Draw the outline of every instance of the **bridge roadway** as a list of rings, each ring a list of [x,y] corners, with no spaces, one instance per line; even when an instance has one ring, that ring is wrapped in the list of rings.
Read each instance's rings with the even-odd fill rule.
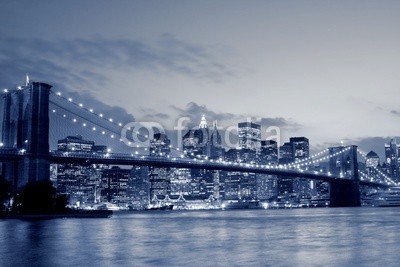
[[[217,161],[181,158],[166,158],[146,156],[133,156],[125,154],[108,154],[104,155],[87,153],[88,154],[65,152],[51,152],[51,161],[55,163],[69,163],[92,164],[128,165],[150,166],[159,167],[188,168],[194,168],[212,170],[219,170],[237,172],[246,172],[273,175],[280,175],[288,177],[299,177],[330,182],[334,180],[343,179],[351,180],[349,178],[341,178],[323,173],[312,171],[297,170],[280,168],[274,166],[243,163],[233,163],[222,161]]]
[[[342,180],[353,180],[349,177],[338,177],[330,174],[314,171],[310,171],[295,169],[287,169],[280,167],[269,165],[263,165],[243,163],[234,163],[222,161],[193,159],[174,157],[166,158],[146,156],[134,156],[127,154],[110,153],[108,154],[100,154],[76,152],[66,152],[54,151],[49,154],[48,158],[51,163],[55,163],[64,164],[68,163],[75,164],[96,164],[119,165],[128,165],[149,166],[160,167],[183,168],[194,168],[212,170],[219,170],[235,172],[243,172],[285,176],[285,177],[302,178],[330,182]],[[0,161],[14,161],[23,159],[25,157],[30,157],[27,153],[13,149],[0,149]],[[360,185],[387,187],[390,185],[371,181],[361,180]]]

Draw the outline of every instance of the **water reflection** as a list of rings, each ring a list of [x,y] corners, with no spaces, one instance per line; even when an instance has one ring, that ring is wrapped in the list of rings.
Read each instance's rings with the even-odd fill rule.
[[[397,265],[397,252],[400,245],[400,235],[397,230],[399,221],[399,209],[354,208],[347,209],[252,210],[232,211],[160,212],[150,212],[118,214],[110,219],[62,219],[42,221],[31,221],[9,220],[0,221],[0,266],[30,265],[39,266],[94,265],[157,266],[175,266],[179,265],[200,266],[278,266],[305,265],[310,266],[333,265],[337,266],[362,265]]]

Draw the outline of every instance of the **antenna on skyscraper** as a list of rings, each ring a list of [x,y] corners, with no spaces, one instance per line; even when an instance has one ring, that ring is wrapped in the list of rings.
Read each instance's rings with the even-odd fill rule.
[[[26,85],[24,86],[28,86],[29,84],[29,77],[27,72],[26,75]]]

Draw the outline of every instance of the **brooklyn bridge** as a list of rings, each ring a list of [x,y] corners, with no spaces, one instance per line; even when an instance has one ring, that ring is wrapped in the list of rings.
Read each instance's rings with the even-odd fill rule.
[[[302,178],[330,183],[330,205],[334,207],[341,206],[360,206],[360,185],[385,188],[397,185],[387,175],[377,169],[373,176],[359,169],[359,161],[365,160],[365,154],[359,150],[356,145],[340,146],[332,148],[328,148],[309,157],[292,163],[276,165],[267,164],[243,163],[224,159],[200,158],[193,158],[187,157],[181,148],[175,148],[175,154],[167,157],[160,157],[137,153],[131,154],[116,151],[104,153],[66,152],[51,149],[49,143],[51,139],[52,126],[49,119],[56,115],[58,119],[71,124],[76,124],[78,118],[83,127],[91,127],[103,137],[122,140],[121,134],[125,126],[121,123],[116,123],[118,118],[111,119],[86,108],[53,90],[51,85],[43,82],[27,82],[25,86],[20,86],[15,89],[4,90],[1,97],[4,104],[3,111],[2,140],[0,146],[0,160],[3,165],[2,169],[4,177],[11,182],[15,188],[21,187],[29,181],[49,180],[50,174],[50,164],[57,163],[125,165],[130,166],[143,166],[214,170],[274,175],[291,179]],[[318,162],[338,159],[345,164],[334,170],[318,171],[308,167]],[[62,110],[62,115],[55,110]]]

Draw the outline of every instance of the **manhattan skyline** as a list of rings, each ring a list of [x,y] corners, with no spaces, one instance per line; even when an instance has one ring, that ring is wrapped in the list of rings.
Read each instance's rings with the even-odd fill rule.
[[[74,1],[55,3],[45,0],[38,5],[28,1],[8,2],[0,4],[4,13],[0,20],[2,67],[0,82],[1,88],[11,88],[28,73],[35,80],[47,81],[88,105],[111,114],[127,113],[126,118],[141,121],[157,121],[171,129],[179,117],[188,115],[196,125],[203,113],[210,123],[215,120],[225,127],[250,118],[260,118],[263,126],[278,126],[282,128],[283,141],[292,136],[307,136],[314,147],[337,144],[342,140],[359,144],[361,148],[374,150],[383,158],[383,143],[398,135],[399,110],[396,96],[400,89],[398,74],[400,62],[398,44],[400,40],[399,19],[400,2],[392,1],[379,2],[369,1],[348,1],[344,4],[318,1],[274,2],[255,1],[250,5],[240,1],[226,1],[194,3],[176,2],[138,2]]]

